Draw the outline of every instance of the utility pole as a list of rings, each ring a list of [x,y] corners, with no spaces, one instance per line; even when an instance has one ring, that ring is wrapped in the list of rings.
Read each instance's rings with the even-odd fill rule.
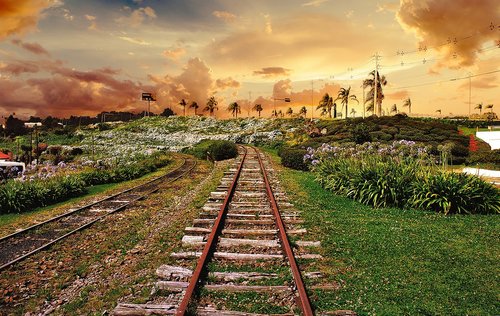
[[[311,80],[311,92],[312,90],[311,95],[311,121],[313,121],[314,104],[314,80]]]
[[[249,91],[249,101],[248,112],[247,116],[249,119],[250,115],[250,109],[252,104],[251,99],[252,101],[251,96],[251,91]]]
[[[469,114],[469,119],[471,115],[471,74],[472,76],[471,72],[468,73],[469,77],[469,112],[468,110]]]
[[[375,61],[374,86],[374,111],[378,112],[376,113],[379,117],[381,114],[381,106],[379,107],[377,103],[378,85],[378,66],[379,68],[378,61],[380,56],[379,56],[377,51],[374,57],[375,57]]]

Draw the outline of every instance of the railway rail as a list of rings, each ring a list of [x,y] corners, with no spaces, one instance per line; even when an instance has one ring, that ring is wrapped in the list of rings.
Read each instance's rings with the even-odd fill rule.
[[[112,313],[116,316],[133,315],[224,315],[243,316],[268,314],[279,315],[314,315],[303,278],[321,279],[321,273],[316,271],[300,271],[297,260],[301,261],[301,266],[308,267],[306,261],[313,261],[321,259],[321,255],[309,252],[315,247],[320,246],[319,242],[296,240],[308,232],[299,226],[302,222],[300,214],[279,190],[279,186],[272,169],[264,154],[252,147],[242,147],[235,166],[225,173],[216,191],[212,193],[200,212],[200,217],[193,220],[193,227],[186,227],[182,243],[186,251],[172,253],[171,257],[176,260],[176,265],[161,265],[156,272],[159,279],[154,289],[158,294],[147,304],[135,304],[119,303]],[[257,308],[247,308],[246,303],[228,302],[231,296],[222,297],[216,293],[230,294],[238,295],[244,293],[257,298]],[[330,290],[325,284],[321,289]],[[294,241],[292,247],[291,237]]]
[[[114,213],[122,210],[137,201],[143,199],[147,196],[159,190],[158,185],[163,182],[172,182],[182,177],[190,172],[196,165],[196,160],[190,159],[183,159],[182,165],[176,169],[149,181],[78,208],[72,209],[65,213],[1,238],[0,239],[0,271],[1,271],[30,256],[45,249],[77,232],[89,227],[96,222]]]

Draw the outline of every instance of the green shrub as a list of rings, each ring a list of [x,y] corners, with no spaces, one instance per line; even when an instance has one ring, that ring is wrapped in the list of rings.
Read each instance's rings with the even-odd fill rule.
[[[469,158],[468,156],[467,163],[470,164],[478,164],[476,163],[494,164],[500,166],[500,149],[495,149],[497,150],[471,152]]]
[[[88,186],[130,180],[144,175],[170,163],[171,159],[166,156],[159,153],[147,157],[142,160],[130,164],[107,169],[94,169],[76,174],[56,177],[46,180],[36,179],[38,180],[24,182],[11,180],[0,186],[0,214],[25,212],[35,208],[48,205],[84,194]]]
[[[237,147],[235,143],[229,141],[217,140],[202,140],[194,146],[183,151],[185,153],[190,154],[200,159],[209,159],[213,161],[217,161],[234,158],[238,155]]]
[[[465,213],[470,214],[475,214],[500,213],[500,194],[499,190],[479,178],[475,176],[459,173],[439,172],[419,180],[414,183],[414,194],[410,203],[417,208],[429,209],[446,214],[452,213],[461,214]]]
[[[286,167],[298,170],[308,170],[308,166],[304,161],[304,156],[307,152],[306,150],[302,149],[282,148],[278,153],[281,159],[281,164]]]

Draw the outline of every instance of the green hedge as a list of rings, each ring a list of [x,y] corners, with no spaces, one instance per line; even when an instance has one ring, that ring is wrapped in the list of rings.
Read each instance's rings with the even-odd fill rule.
[[[347,196],[362,203],[375,207],[387,207],[412,208],[435,211],[446,214],[454,213],[458,214],[471,213],[477,214],[500,213],[500,191],[492,185],[475,176],[444,171],[435,167],[422,166],[415,162],[380,161],[376,156],[363,159],[326,159],[313,168],[317,179],[324,187],[337,194]]]
[[[237,147],[235,143],[229,141],[219,140],[202,140],[194,146],[183,151],[185,153],[193,155],[200,159],[208,159],[213,161],[217,161],[234,158],[238,155],[238,151]]]
[[[281,164],[286,167],[298,170],[308,170],[308,166],[304,161],[304,155],[308,152],[303,149],[297,149],[282,147],[278,152],[279,157],[280,156],[281,160]]]
[[[24,182],[11,180],[0,186],[0,214],[13,213],[19,213],[29,211],[39,207],[50,205],[70,198],[82,195],[87,192],[87,187],[94,185],[125,181],[137,178],[169,164],[172,160],[165,155],[155,154],[144,159],[125,166],[120,166],[108,169],[95,169],[79,173],[56,177],[46,180],[36,180]]]

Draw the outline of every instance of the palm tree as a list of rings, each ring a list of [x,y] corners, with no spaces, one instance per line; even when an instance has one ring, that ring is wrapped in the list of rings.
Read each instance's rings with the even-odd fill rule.
[[[291,117],[293,114],[293,109],[290,107],[289,107],[286,112],[286,116],[287,115]]]
[[[199,108],[199,104],[198,106],[197,102],[193,101],[190,105],[189,107],[192,108],[194,108],[194,113],[196,117],[197,114],[197,109]]]
[[[490,113],[492,113],[492,109],[494,105],[492,104],[490,104],[486,106],[486,109],[490,109]]]
[[[352,117],[356,117],[355,116],[357,112],[353,107],[351,110],[351,113]]]
[[[307,113],[307,109],[304,105],[299,111],[299,115],[303,116],[305,118]]]
[[[277,117],[278,116],[278,112],[274,109],[273,111],[272,109],[271,117]]]
[[[437,112],[435,113],[439,113],[440,116],[442,113],[441,109],[439,109],[435,111]]]
[[[236,102],[233,102],[228,106],[227,111],[232,112],[232,116],[237,118],[238,117],[238,113],[241,113],[241,109],[240,105]]]
[[[397,113],[396,114],[398,113],[398,109],[396,104],[393,104],[392,108],[391,106],[391,111],[389,112],[393,113]]]
[[[348,114],[348,104],[349,100],[351,100],[356,101],[359,105],[359,101],[357,99],[356,95],[351,95],[350,93],[351,87],[349,86],[350,87],[346,89],[344,88],[340,88],[337,98],[334,100],[340,100],[343,108],[345,104],[346,112],[345,116],[347,120]]]
[[[475,106],[475,109],[479,109],[480,114],[480,116],[483,108],[483,104],[482,102],[478,104]]]
[[[404,100],[403,107],[408,107],[409,113],[410,115],[411,113],[411,109],[412,103],[410,98],[408,98]]]
[[[259,118],[261,117],[261,113],[263,110],[263,108],[261,104],[255,104],[253,108],[253,110],[258,112]]]
[[[187,103],[185,99],[181,99],[180,103],[179,101],[179,106],[180,104],[183,108],[183,111],[185,117],[186,115],[186,109]]]
[[[217,110],[218,110],[218,103],[214,96],[211,96],[207,101],[206,107],[202,110],[205,111],[209,111],[210,116],[213,116],[214,111]]]
[[[279,110],[277,114],[277,116],[282,117],[284,117],[284,115],[282,111],[283,110]]]
[[[374,102],[375,96],[375,80],[377,83],[377,105],[376,109],[379,116],[382,111],[382,102],[385,97],[382,90],[383,86],[387,85],[387,81],[385,76],[380,76],[380,74],[374,70],[368,74],[373,77],[363,80],[363,88],[369,87],[370,89],[367,94],[365,104],[368,103],[366,110],[370,112],[375,112],[375,106]]]
[[[317,108],[322,110],[320,115],[323,115],[321,116],[328,114],[330,119],[331,117],[332,119],[332,110],[334,102],[332,97],[330,97],[328,93],[325,93],[325,94],[322,99],[321,99]]]

